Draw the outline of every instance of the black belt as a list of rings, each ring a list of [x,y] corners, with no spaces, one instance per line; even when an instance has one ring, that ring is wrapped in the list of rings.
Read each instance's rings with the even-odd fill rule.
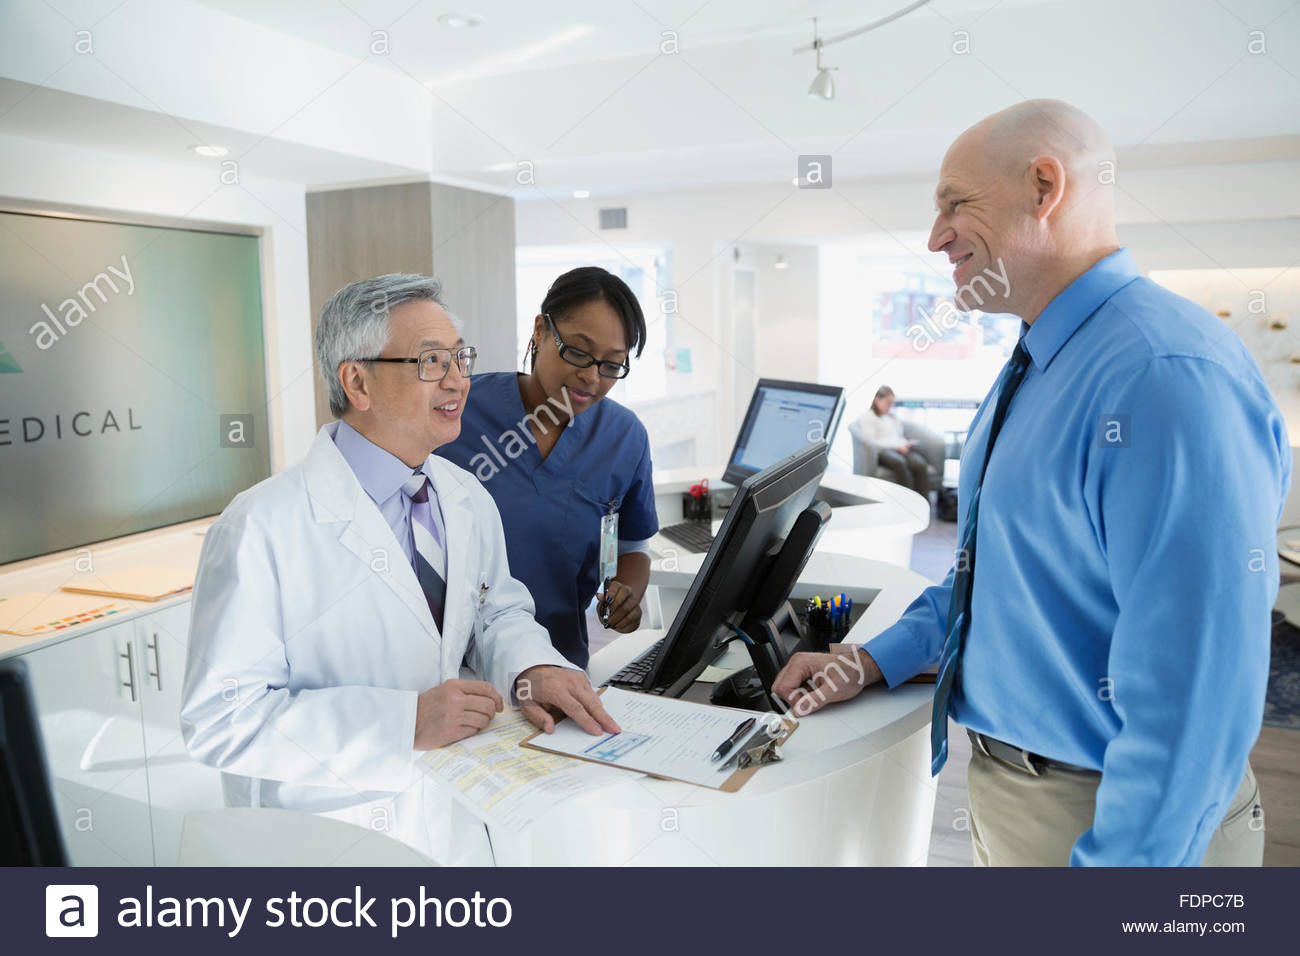
[[[1020,772],[1039,777],[1043,769],[1055,769],[1088,774],[1100,775],[1099,771],[1047,758],[968,729],[968,734],[975,749],[987,756],[997,760]]]

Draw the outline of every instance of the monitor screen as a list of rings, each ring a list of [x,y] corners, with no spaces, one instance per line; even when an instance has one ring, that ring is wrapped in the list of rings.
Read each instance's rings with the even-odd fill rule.
[[[757,384],[723,478],[736,485],[747,476],[767,467],[817,440],[831,441],[842,410],[842,387],[762,379]]]
[[[780,545],[788,535],[800,513],[811,505],[828,463],[828,445],[817,440],[743,481],[706,557],[672,623],[646,685],[677,696],[722,649],[718,637],[727,637],[725,624],[739,624],[753,601],[755,588],[762,583]]]
[[[63,866],[68,864],[67,854],[58,825],[49,771],[25,663],[18,658],[0,662],[0,866]]]

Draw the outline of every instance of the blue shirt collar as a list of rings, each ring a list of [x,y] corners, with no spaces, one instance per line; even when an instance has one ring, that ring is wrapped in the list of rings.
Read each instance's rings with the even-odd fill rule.
[[[1053,299],[1024,334],[1024,344],[1039,371],[1045,371],[1061,348],[1081,325],[1107,300],[1121,288],[1140,276],[1127,248],[1122,248],[1100,260],[1075,280]]]
[[[402,486],[413,474],[413,470],[398,458],[363,436],[347,423],[341,420],[334,435],[335,444],[357,477],[363,489],[376,504],[381,504],[401,490]],[[428,460],[419,469],[428,474]]]

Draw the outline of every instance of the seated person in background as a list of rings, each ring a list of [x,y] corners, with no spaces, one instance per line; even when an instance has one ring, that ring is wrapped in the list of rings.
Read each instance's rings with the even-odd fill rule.
[[[487,862],[490,853],[485,826],[454,802],[447,787],[421,774],[417,752],[441,747],[479,732],[514,697],[528,720],[549,733],[560,710],[590,733],[618,732],[584,675],[552,647],[527,591],[510,573],[499,513],[492,498],[472,475],[430,452],[458,436],[475,356],[443,306],[437,280],[416,275],[387,275],[348,284],[325,304],[316,334],[316,353],[336,420],[320,430],[305,459],[237,496],[206,534],[193,593],[192,630],[181,712],[183,736],[194,759],[221,770],[226,805],[287,808],[323,815],[387,833],[446,865]],[[459,679],[463,661],[476,679]]]
[[[899,483],[917,492],[929,501],[930,485],[927,459],[915,449],[916,442],[905,438],[902,423],[891,411],[895,401],[895,393],[888,385],[882,385],[875,394],[870,410],[862,415],[858,423],[863,435],[877,446],[879,466],[897,474]]]

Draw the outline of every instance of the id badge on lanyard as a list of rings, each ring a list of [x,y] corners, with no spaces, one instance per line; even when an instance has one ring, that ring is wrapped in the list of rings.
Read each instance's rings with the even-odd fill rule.
[[[618,565],[618,514],[612,510],[601,517],[600,554],[600,577],[602,584],[617,575]]]

